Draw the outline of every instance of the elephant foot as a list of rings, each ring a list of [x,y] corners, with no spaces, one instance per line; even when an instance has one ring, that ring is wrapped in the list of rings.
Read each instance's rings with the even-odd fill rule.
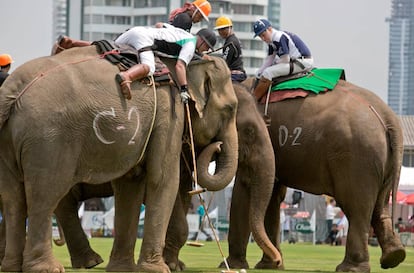
[[[402,247],[397,247],[388,252],[383,253],[381,259],[380,258],[381,268],[385,269],[392,268],[393,268],[400,264],[405,259],[406,255],[405,249]]]
[[[104,262],[101,256],[91,249],[89,249],[88,252],[81,255],[78,255],[74,257],[71,257],[71,260],[72,268],[76,269],[83,268],[89,269],[94,267]]]
[[[137,272],[138,270],[137,266],[136,265],[133,260],[134,259],[122,260],[116,260],[112,258],[111,258],[107,266],[106,267],[106,272]]]
[[[171,271],[176,271],[178,272],[185,271],[186,268],[185,263],[180,260],[178,260],[173,262],[171,261],[166,261],[166,263]]]
[[[278,264],[275,263],[269,260],[266,260],[262,258],[262,260],[257,263],[254,268],[257,269],[269,269],[284,270],[284,266],[283,262]]]
[[[226,260],[229,267],[230,268],[240,268],[249,269],[249,267],[248,263],[246,259],[238,259],[230,257],[228,257],[227,260]],[[222,268],[226,268],[226,265],[224,261],[217,267]]]
[[[336,267],[336,272],[362,272],[369,273],[370,271],[370,267],[369,262],[365,262],[354,264],[355,263],[343,262]]]
[[[39,259],[33,260],[29,262],[23,262],[22,271],[25,272],[32,272],[51,273],[62,273],[66,272],[62,264],[56,260],[53,256],[48,256],[50,257]]]
[[[138,271],[141,272],[148,272],[167,273],[171,273],[171,272],[168,266],[164,262],[163,260],[157,263],[139,262],[138,265]]]
[[[169,247],[169,246],[168,242],[166,246],[164,249],[163,255],[165,263],[167,264],[171,271],[184,271],[186,267],[184,263],[178,258],[179,252],[179,248],[173,247]]]
[[[1,271],[4,272],[21,272],[22,270],[22,259],[18,259],[12,258],[14,259],[9,259],[5,257],[2,261],[1,264]]]

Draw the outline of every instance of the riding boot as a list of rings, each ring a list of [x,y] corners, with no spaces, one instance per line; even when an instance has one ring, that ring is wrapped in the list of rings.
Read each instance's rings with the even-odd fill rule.
[[[120,84],[122,92],[125,98],[129,100],[131,99],[131,88],[130,86],[131,82],[139,79],[143,78],[148,75],[149,71],[150,70],[148,65],[142,64],[136,64],[130,68],[126,71],[120,72],[116,75],[116,79],[119,84]]]
[[[91,44],[91,42],[87,41],[71,39],[72,38],[62,35],[60,35],[57,40],[52,50],[51,56],[57,54],[62,51],[73,47],[79,47],[90,46]]]
[[[258,102],[268,91],[271,84],[271,80],[269,80],[263,77],[261,77],[258,83],[253,92],[253,94],[255,97]]]

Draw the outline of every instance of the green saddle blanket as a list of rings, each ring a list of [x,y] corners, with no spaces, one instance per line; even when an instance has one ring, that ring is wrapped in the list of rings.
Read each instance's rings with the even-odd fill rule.
[[[299,78],[282,82],[272,87],[271,90],[272,92],[280,90],[295,89],[301,89],[313,92],[317,94],[323,91],[332,90],[340,79],[345,80],[345,74],[344,69],[334,68],[313,68],[306,76]]]

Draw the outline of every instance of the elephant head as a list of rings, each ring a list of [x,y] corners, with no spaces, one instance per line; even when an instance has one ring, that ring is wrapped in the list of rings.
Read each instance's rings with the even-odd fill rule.
[[[192,99],[188,106],[193,116],[191,116],[194,141],[197,151],[203,150],[198,154],[197,167],[198,181],[200,185],[208,190],[213,191],[221,190],[230,183],[237,169],[238,151],[238,140],[236,126],[237,99],[230,78],[230,72],[224,60],[217,57],[210,57],[209,60],[192,61],[186,70],[191,71],[191,78],[188,79],[189,91]],[[212,175],[208,173],[208,165],[217,152],[216,163],[216,172]],[[168,66],[172,67],[171,61],[162,59]],[[208,70],[204,67],[208,63]]]

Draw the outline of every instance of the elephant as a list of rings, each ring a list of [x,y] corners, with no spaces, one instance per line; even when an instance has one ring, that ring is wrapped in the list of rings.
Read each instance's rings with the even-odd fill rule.
[[[51,217],[60,200],[77,183],[99,184],[112,181],[117,209],[121,209],[122,213],[115,212],[115,227],[120,235],[115,239],[111,256],[120,255],[132,239],[120,236],[129,233],[128,219],[136,218],[135,202],[129,203],[141,189],[145,189],[146,216],[144,237],[136,270],[152,272],[170,272],[162,257],[168,223],[177,194],[179,183],[179,161],[185,124],[185,108],[191,118],[194,143],[205,148],[199,155],[198,183],[209,190],[219,190],[229,183],[236,172],[238,153],[236,122],[237,101],[230,79],[230,73],[224,61],[212,56],[209,61],[195,61],[188,66],[188,84],[192,101],[184,107],[175,88],[164,86],[156,88],[154,84],[142,82],[133,82],[133,98],[129,101],[124,99],[114,77],[120,69],[106,60],[103,55],[98,54],[94,45],[65,51],[57,55],[37,58],[18,67],[0,89],[0,191],[6,223],[6,248],[1,267],[1,271],[64,272],[63,266],[53,255],[51,247]],[[210,175],[203,169],[217,152],[217,169],[214,175]],[[116,248],[126,240],[124,248]],[[113,264],[108,270],[115,270],[117,265]],[[26,236],[26,217],[28,221]]]
[[[264,215],[259,212],[265,212],[269,202],[274,184],[275,162],[270,137],[253,98],[244,86],[234,81],[233,85],[238,101],[238,107],[236,119],[239,147],[238,168],[234,185],[234,192],[243,184],[252,191],[242,198],[231,200],[235,203],[241,202],[249,204],[249,209],[245,211],[255,212],[250,223],[253,227],[264,222]],[[66,196],[60,201],[55,213],[59,224],[63,229],[69,252],[71,257],[72,267],[77,268],[91,268],[102,262],[102,258],[91,247],[81,227],[77,214],[77,202],[93,197],[106,197],[111,195],[112,189],[110,183],[91,185],[81,183],[74,186]],[[188,193],[192,189],[191,170],[181,167],[181,171],[179,191],[167,231],[166,246],[163,253],[165,261],[172,271],[181,271],[185,269],[185,264],[178,259],[179,251],[186,241],[188,234],[188,228],[186,214],[192,198]],[[189,161],[189,146],[184,144],[182,161]],[[131,271],[131,262],[134,258],[128,257],[128,266],[123,267],[123,271]],[[266,169],[256,176],[255,171],[258,165]],[[142,195],[136,204],[144,201]],[[260,239],[261,234],[259,231],[256,240]],[[186,162],[182,162],[181,166],[186,166]],[[111,255],[110,265],[113,258]]]
[[[239,150],[238,166],[233,189],[233,195],[237,192],[241,193],[231,200],[231,206],[237,206],[241,203],[245,204],[244,216],[249,215],[243,223],[244,226],[254,227],[263,222],[267,206],[273,190],[275,182],[275,160],[271,141],[264,121],[251,94],[245,86],[238,82],[233,81],[233,85],[238,101],[238,108],[236,118],[238,136]],[[164,260],[172,271],[183,271],[185,268],[185,263],[179,259],[179,251],[184,245],[188,237],[188,226],[186,217],[191,201],[186,191],[191,189],[187,181],[191,181],[190,173],[181,167],[180,195],[179,193],[168,228],[166,239],[166,245],[164,251]],[[269,262],[275,267],[279,267],[279,260],[272,255]],[[258,232],[252,232],[256,242],[259,246],[264,245],[259,236],[257,236]],[[248,188],[249,192],[240,192],[241,188]],[[262,247],[265,253],[273,252]]]
[[[266,213],[265,225],[269,236],[280,251],[279,235],[280,225],[280,204],[284,199],[287,186],[317,195],[325,194],[333,197],[349,219],[349,228],[344,259],[335,269],[339,272],[370,272],[368,248],[368,235],[372,226],[382,250],[380,261],[382,268],[394,268],[405,259],[405,250],[398,236],[394,233],[388,205],[390,192],[394,195],[398,186],[403,150],[402,131],[398,117],[379,97],[370,91],[340,79],[333,90],[318,95],[310,94],[306,97],[285,100],[269,104],[266,117],[270,118],[269,129],[276,160],[276,178],[278,182],[274,187],[272,199]],[[249,268],[246,258],[249,230],[245,224],[247,206],[244,202],[231,203],[228,264],[234,268]],[[255,267],[262,269],[283,268],[283,263],[277,268],[270,262],[265,253],[262,258]],[[238,200],[250,191],[245,187],[239,191],[234,191],[233,198]],[[266,105],[260,103],[259,107],[264,114]],[[264,169],[257,168],[258,174]]]

